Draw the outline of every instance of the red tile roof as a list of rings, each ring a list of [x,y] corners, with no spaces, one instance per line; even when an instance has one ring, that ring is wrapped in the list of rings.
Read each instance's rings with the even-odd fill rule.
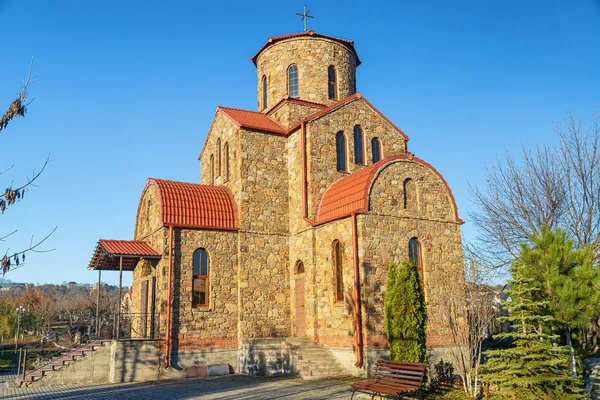
[[[143,258],[148,259],[157,259],[161,258],[161,254],[146,243],[141,241],[125,240],[112,240],[100,239],[96,247],[95,251],[88,268],[96,270],[119,270],[121,257],[123,262],[123,270],[128,271],[133,271],[139,260]]]
[[[356,66],[360,65],[361,62],[358,56],[354,47],[354,42],[350,40],[338,38],[330,36],[317,33],[311,30],[301,32],[278,36],[270,37],[267,42],[255,55],[251,57],[251,61],[256,65],[258,56],[267,48],[272,45],[278,42],[299,37],[307,36],[319,38],[323,38],[335,41],[345,46],[351,50],[354,54],[356,58]]]
[[[282,134],[286,134],[286,129],[270,118],[266,114],[259,112],[230,108],[220,106],[216,109],[220,111],[237,125],[242,128],[253,129],[269,132]]]
[[[416,162],[428,168],[438,176],[446,187],[450,196],[454,209],[456,222],[463,223],[464,221],[458,217],[458,212],[455,200],[449,187],[441,174],[436,170],[431,165],[420,159],[415,157],[412,153],[407,153],[388,157],[366,168],[335,181],[327,190],[324,194],[319,205],[317,216],[318,222],[323,222],[330,221],[349,216],[354,213],[363,213],[368,211],[369,201],[369,191],[376,174],[383,166],[395,160],[406,159]]]
[[[205,185],[149,178],[146,187],[150,185],[156,185],[159,193],[161,212],[161,222],[163,226],[169,226],[189,228],[232,230],[237,230],[237,214],[235,202],[232,194],[227,187],[219,186]]]

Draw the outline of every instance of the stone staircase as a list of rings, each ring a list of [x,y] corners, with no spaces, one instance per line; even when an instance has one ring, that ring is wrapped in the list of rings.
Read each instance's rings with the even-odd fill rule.
[[[350,374],[343,368],[332,354],[323,346],[315,343],[312,339],[304,338],[288,338],[286,343],[289,348],[292,355],[294,368],[304,380],[320,379],[324,379],[336,377],[346,377]]]
[[[32,370],[26,371],[24,375],[21,375],[16,378],[16,382],[17,386],[28,386],[43,379],[44,377],[68,367],[75,362],[84,359],[89,354],[96,351],[100,347],[105,345],[106,341],[92,341],[86,345],[78,348],[72,349],[58,357],[54,357],[43,365]]]

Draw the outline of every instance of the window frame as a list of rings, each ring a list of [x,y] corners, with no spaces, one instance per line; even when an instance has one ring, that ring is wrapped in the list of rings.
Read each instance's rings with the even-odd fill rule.
[[[422,257],[422,247],[420,242],[417,237],[413,237],[409,240],[408,247],[408,255],[409,259],[416,267],[422,280],[423,279],[422,270],[423,272],[422,262],[423,264]],[[410,254],[415,251],[410,249],[413,247],[413,243],[417,244],[416,245],[416,257],[417,261],[416,264]]]
[[[300,275],[305,273],[305,269],[304,264],[302,260],[297,260],[295,264],[294,269],[295,274]],[[300,265],[302,268],[302,270],[300,270]]]
[[[328,68],[327,72],[328,76],[327,78],[328,84],[328,98],[331,100],[338,100],[339,95],[338,94],[337,71],[335,66],[333,65],[329,65]],[[333,91],[333,98],[331,95],[331,91]],[[331,79],[331,75],[333,75],[333,79]]]
[[[219,137],[217,140],[217,152],[216,163],[217,167],[216,172],[216,176],[217,178],[220,177],[221,173],[221,160],[222,162],[221,155],[221,140]]]
[[[192,308],[196,309],[201,308],[208,308],[210,305],[210,257],[208,252],[205,248],[199,247],[193,252],[192,257]],[[205,279],[205,303],[203,304],[198,303],[198,304],[195,303],[194,292],[194,281],[197,279]],[[206,275],[198,274],[194,274],[194,268],[195,254],[200,251],[203,251],[206,256]],[[202,272],[202,265],[199,266],[199,271]]]
[[[214,185],[215,181],[215,165],[214,154],[211,154],[210,157],[210,184],[213,185]]]
[[[263,75],[262,80],[262,109],[264,110],[267,108],[268,104],[268,83],[266,75]]]
[[[223,147],[224,151],[224,158],[225,162],[224,167],[224,177],[225,181],[228,181],[230,176],[229,152],[229,143],[227,142],[226,141]]]
[[[343,272],[343,257],[341,245],[340,241],[336,239],[332,244],[332,252],[334,287],[334,302],[337,303],[344,301],[344,295]]]
[[[378,137],[374,137],[371,141],[371,149],[372,163],[374,164],[382,160],[383,158],[383,150],[381,142],[379,138]],[[378,160],[375,160],[374,144],[378,145],[377,146],[378,152],[378,156],[379,156]]]
[[[290,98],[298,98],[299,96],[299,72],[298,67],[296,64],[292,64],[288,67],[287,74],[287,93]],[[292,68],[295,68],[296,90],[296,91],[295,95],[292,94],[291,85],[291,76]]]
[[[407,188],[408,184],[413,180],[410,178],[406,178],[403,182],[403,207],[406,211],[408,208],[408,195]]]
[[[343,131],[338,131],[335,138],[336,150],[336,168],[338,172],[348,172],[348,152],[347,139]],[[338,138],[342,137],[343,143],[342,149],[344,154],[340,155],[340,149],[338,146]],[[340,169],[340,160],[343,160],[343,169]]]
[[[354,150],[354,160],[355,164],[360,165],[365,165],[365,144],[364,140],[365,136],[361,125],[358,124],[353,127]],[[357,143],[360,143],[360,152],[357,151]],[[359,137],[357,141],[357,132],[361,133],[360,134],[360,139]],[[360,154],[360,162],[357,158],[357,154]]]

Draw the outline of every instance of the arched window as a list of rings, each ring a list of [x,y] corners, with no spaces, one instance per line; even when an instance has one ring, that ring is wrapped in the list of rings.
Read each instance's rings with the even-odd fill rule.
[[[199,248],[193,252],[193,266],[192,302],[192,307],[201,307],[209,305],[209,262],[207,253],[205,249]]]
[[[335,67],[331,64],[328,68],[328,94],[329,99],[336,100],[337,98],[337,80]]]
[[[335,292],[335,301],[344,301],[343,273],[342,262],[342,251],[340,243],[337,239],[333,243],[333,257],[334,270]]]
[[[215,168],[214,159],[214,155],[211,154],[210,159],[210,184],[213,185],[214,185],[215,177]]]
[[[354,128],[354,156],[356,164],[364,164],[364,137],[363,132],[360,126],[356,125]]]
[[[300,260],[299,259],[296,263],[295,270],[296,273],[300,274],[305,272],[304,265],[302,261]]]
[[[229,166],[229,147],[228,142],[226,142],[223,149],[225,161],[224,168],[224,173],[225,177],[224,178],[226,182],[229,178],[230,173]]]
[[[419,242],[417,238],[415,237],[414,237],[409,240],[408,252],[410,261],[416,266],[420,273],[422,268],[421,265],[421,247]]]
[[[410,178],[406,178],[403,183],[403,201],[404,209],[411,209],[415,207],[416,201],[416,189],[415,182]]]
[[[344,134],[341,131],[336,134],[336,144],[337,166],[337,171],[347,171],[346,158],[346,142]]]
[[[267,81],[267,77],[265,76],[263,76],[262,81],[262,92],[263,96],[262,103],[262,108],[265,109],[267,108],[268,102],[267,98],[268,94]]]
[[[288,69],[288,93],[290,97],[294,98],[298,97],[298,69],[296,65],[292,63]]]
[[[378,138],[373,138],[371,142],[372,150],[372,162],[375,163],[381,160],[382,157],[381,152],[381,144]]]
[[[150,198],[147,202],[147,211],[146,218],[147,226],[149,229],[150,225],[151,212],[152,202]]]
[[[220,137],[217,141],[217,168],[216,177],[219,177],[221,174],[221,140]]]

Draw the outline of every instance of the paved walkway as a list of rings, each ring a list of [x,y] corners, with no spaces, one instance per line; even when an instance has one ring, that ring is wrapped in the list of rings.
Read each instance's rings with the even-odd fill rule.
[[[243,376],[228,376],[224,377],[188,379],[153,383],[141,383],[110,385],[92,385],[37,387],[19,389],[2,387],[0,391],[0,400],[11,399],[84,399],[98,400],[123,399],[141,400],[152,399],[166,399],[171,400],[182,399],[231,400],[295,399],[349,399],[351,395],[350,388],[351,379],[338,379],[314,381],[305,381],[301,379],[277,378],[266,379]],[[354,399],[370,399],[365,395],[356,395]]]
[[[591,393],[592,400],[600,400],[600,358],[592,358],[584,361],[584,366],[590,369],[591,373],[586,382],[586,393]]]

